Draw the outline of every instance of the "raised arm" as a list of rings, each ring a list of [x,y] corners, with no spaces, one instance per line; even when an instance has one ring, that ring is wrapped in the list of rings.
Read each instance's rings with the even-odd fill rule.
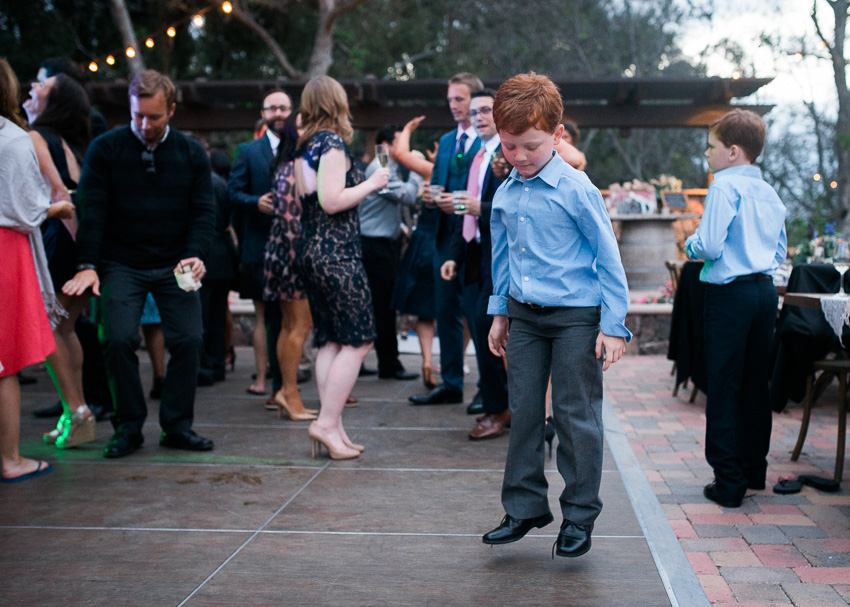
[[[55,202],[62,201],[71,201],[71,196],[52,160],[47,143],[41,134],[36,131],[30,131],[29,134],[33,142],[35,149],[40,171],[46,180],[50,187],[51,193],[51,201]]]
[[[419,116],[408,122],[396,137],[396,156],[401,163],[411,170],[423,177],[424,181],[430,181],[434,164],[423,157],[418,155],[411,151],[410,146],[410,138],[411,134],[425,118],[425,116]]]

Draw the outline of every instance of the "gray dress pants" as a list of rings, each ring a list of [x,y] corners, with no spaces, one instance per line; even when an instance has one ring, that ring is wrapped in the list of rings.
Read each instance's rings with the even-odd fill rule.
[[[552,382],[552,414],[558,439],[557,466],[566,486],[559,497],[563,518],[582,525],[594,522],[601,510],[602,503],[599,497],[603,456],[602,389],[602,360],[595,357],[595,345],[599,332],[600,307],[555,307],[534,309],[511,298],[508,303],[510,330],[507,344],[509,403],[512,415],[509,445],[502,491],[502,502],[507,515],[521,519],[543,516],[550,511],[547,495],[548,484],[544,472],[545,395],[551,370]]]

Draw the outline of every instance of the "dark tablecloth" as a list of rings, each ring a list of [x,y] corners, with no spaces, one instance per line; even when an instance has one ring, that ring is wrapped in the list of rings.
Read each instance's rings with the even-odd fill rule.
[[[676,362],[676,386],[690,379],[699,390],[705,392],[707,384],[704,350],[704,314],[705,284],[698,279],[704,262],[691,262],[683,264],[674,300],[667,359]]]
[[[778,319],[770,353],[771,376],[770,389],[771,408],[778,413],[784,409],[789,398],[798,404],[805,396],[805,383],[813,362],[824,357],[829,351],[841,348],[840,342],[819,308],[809,308],[800,306],[784,305]],[[812,293],[836,293],[839,289],[839,273],[830,264],[802,264],[794,267],[789,278],[787,292]],[[850,329],[845,325],[843,335],[844,344],[850,343]],[[845,291],[849,276],[845,276]]]

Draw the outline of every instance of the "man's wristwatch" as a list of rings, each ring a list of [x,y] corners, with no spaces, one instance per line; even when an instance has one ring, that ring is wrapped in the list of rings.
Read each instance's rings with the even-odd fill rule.
[[[97,266],[94,264],[86,263],[76,264],[76,271],[79,272],[86,270],[97,270]]]

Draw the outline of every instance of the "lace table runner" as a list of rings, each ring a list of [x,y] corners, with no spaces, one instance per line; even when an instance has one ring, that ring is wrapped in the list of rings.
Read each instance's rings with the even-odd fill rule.
[[[850,320],[850,296],[846,295],[834,295],[821,298],[821,307],[826,320],[835,332],[841,342],[843,326]]]

